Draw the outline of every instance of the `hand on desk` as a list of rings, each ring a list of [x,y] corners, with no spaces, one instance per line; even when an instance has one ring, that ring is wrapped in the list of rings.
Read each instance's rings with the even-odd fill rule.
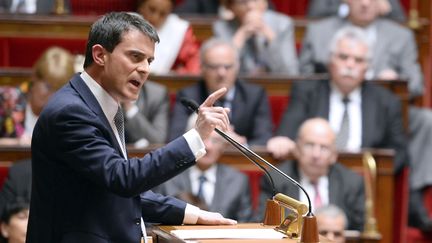
[[[203,210],[200,210],[200,215],[199,213],[197,224],[210,225],[232,225],[237,224],[237,221],[223,217],[220,213],[211,212]]]

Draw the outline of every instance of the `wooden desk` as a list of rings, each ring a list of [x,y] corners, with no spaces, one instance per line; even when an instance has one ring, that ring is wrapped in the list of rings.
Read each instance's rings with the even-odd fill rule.
[[[154,235],[154,243],[185,243],[186,241],[179,238],[169,233],[173,230],[186,230],[217,229],[258,229],[275,228],[272,226],[264,226],[260,224],[244,223],[240,224],[231,226],[203,226],[199,225],[179,226],[158,226],[153,229]],[[244,243],[246,242],[251,243],[274,242],[281,242],[294,243],[298,241],[286,238],[278,240],[255,240],[251,239],[245,240],[231,239],[200,239],[195,242],[202,243],[213,243],[217,242],[230,243]],[[320,236],[320,242],[324,243],[331,242],[325,238]]]
[[[382,242],[393,242],[393,237],[392,233],[395,228],[395,217],[394,213],[396,201],[394,197],[395,193],[395,183],[396,177],[393,171],[393,151],[389,150],[371,150],[372,153],[377,163],[376,213],[378,228],[383,237]],[[256,167],[237,151],[232,148],[227,150],[220,161],[235,167],[243,171],[258,171],[258,168]],[[0,146],[0,161],[14,161],[31,157],[30,148],[21,146]],[[338,160],[348,167],[360,173],[362,172],[362,153],[341,152]],[[154,145],[150,147],[143,149],[128,147],[128,152],[130,157],[141,157],[150,151],[162,145]],[[269,153],[262,147],[254,147],[253,150],[269,162],[276,165],[280,161],[273,159]],[[0,162],[0,166],[10,166],[10,162]]]

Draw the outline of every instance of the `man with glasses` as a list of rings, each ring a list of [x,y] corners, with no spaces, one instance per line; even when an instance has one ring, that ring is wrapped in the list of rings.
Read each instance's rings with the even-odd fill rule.
[[[320,117],[328,119],[333,130],[337,132],[336,145],[340,150],[357,150],[364,147],[375,148],[394,148],[396,152],[394,163],[395,172],[399,173],[408,161],[406,149],[406,139],[403,128],[401,103],[397,96],[377,84],[369,82],[364,82],[365,75],[370,59],[370,53],[367,40],[362,29],[355,27],[346,27],[337,32],[330,46],[330,56],[328,66],[330,73],[330,79],[299,82],[293,85],[290,101],[275,136],[268,141],[267,148],[276,158],[282,158],[288,155],[295,147],[292,140],[296,138],[299,126],[307,119],[313,117]]]
[[[295,146],[294,153],[296,160],[292,161],[285,161],[279,165],[279,169],[300,183],[305,189],[310,197],[312,204],[312,208],[314,212],[319,208],[330,204],[334,204],[341,208],[348,216],[348,229],[359,230],[363,229],[364,215],[364,187],[362,177],[341,164],[337,163],[336,135],[328,122],[322,118],[312,118],[304,122],[299,129],[299,134]],[[275,172],[271,172],[275,185],[276,192],[280,192],[303,202],[307,203],[307,199],[297,186]],[[264,215],[266,200],[273,197],[273,190],[266,177],[263,177],[261,181],[261,190],[259,212],[259,217]]]
[[[272,125],[268,100],[265,90],[261,87],[247,83],[238,79],[239,65],[239,59],[236,47],[231,42],[219,39],[210,39],[202,45],[200,54],[202,79],[198,83],[180,90],[176,97],[176,102],[172,114],[169,135],[169,141],[184,133],[187,127],[188,122],[194,122],[193,112],[185,107],[180,102],[181,98],[183,97],[192,99],[199,103],[204,100],[212,92],[222,87],[227,87],[228,91],[216,106],[223,106],[231,109],[230,115],[231,128],[230,135],[234,137],[237,141],[243,144],[254,145],[265,145],[272,133]]]

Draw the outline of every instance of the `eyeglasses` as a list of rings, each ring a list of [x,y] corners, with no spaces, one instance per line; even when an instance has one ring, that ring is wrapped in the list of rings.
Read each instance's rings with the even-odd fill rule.
[[[367,58],[365,57],[352,56],[344,53],[335,53],[335,55],[339,60],[346,61],[351,58],[353,58],[355,63],[359,64],[363,64],[367,62]]]
[[[213,71],[216,70],[218,70],[222,68],[226,70],[226,71],[230,70],[234,68],[235,64],[213,64],[205,63],[204,66],[205,67]]]
[[[331,233],[332,235],[333,233],[333,236],[337,238],[341,237],[345,236],[344,235],[343,231],[334,231],[322,230],[318,232],[320,233],[318,234],[325,236],[326,236]]]
[[[233,3],[240,5],[244,5],[250,2],[256,2],[259,0],[234,0]]]

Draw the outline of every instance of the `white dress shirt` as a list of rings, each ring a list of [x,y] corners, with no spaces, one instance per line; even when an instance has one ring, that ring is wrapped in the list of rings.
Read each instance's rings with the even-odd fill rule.
[[[216,178],[217,164],[215,164],[205,171],[204,172],[200,170],[197,166],[193,166],[189,171],[189,175],[191,183],[192,194],[196,195],[198,194],[199,186],[199,178],[202,174],[206,177],[206,181],[203,184],[203,197],[205,201],[206,205],[211,205],[213,198],[215,190]]]
[[[357,88],[348,95],[350,102],[346,105],[348,106],[349,124],[349,136],[346,148],[348,150],[357,150],[361,148],[362,134],[362,119],[361,96],[361,88]],[[336,133],[338,133],[341,126],[343,116],[345,108],[345,106],[342,101],[344,96],[337,88],[334,84],[331,84],[330,100],[329,105],[329,121],[331,126]]]
[[[318,187],[319,194],[321,198],[321,201],[322,205],[320,206],[324,206],[329,204],[329,181],[328,176],[323,176],[319,178],[317,183]],[[313,203],[315,201],[316,193],[314,187],[309,178],[307,178],[304,174],[300,172],[300,183],[304,188],[309,195],[312,205],[312,207],[313,213],[316,209]],[[300,192],[300,201],[306,203],[306,205],[308,205],[308,201],[306,195],[299,188]]]

